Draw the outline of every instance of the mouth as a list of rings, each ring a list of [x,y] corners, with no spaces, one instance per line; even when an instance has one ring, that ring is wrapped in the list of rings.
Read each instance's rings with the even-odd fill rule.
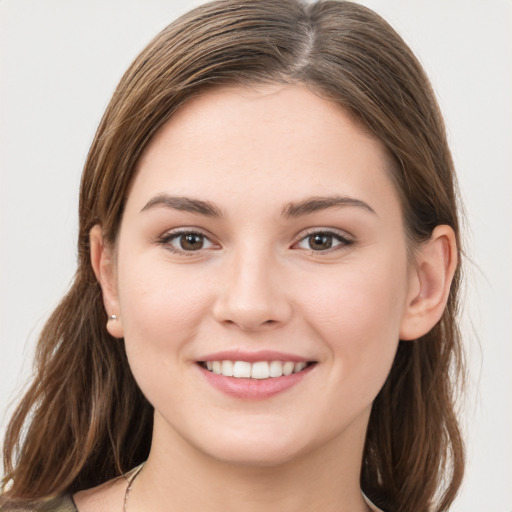
[[[251,379],[260,380],[277,378],[301,373],[317,363],[314,361],[299,361],[301,362],[275,360],[267,361],[258,361],[250,362],[242,360],[209,360],[207,361],[199,361],[198,364],[204,369],[216,375],[220,375],[226,377],[231,377],[239,379]]]
[[[297,354],[282,352],[263,348],[257,351],[240,350],[235,348],[202,355],[195,361],[196,367],[211,386],[222,393],[243,401],[261,400],[273,397],[299,385],[302,381],[310,379],[319,362]]]

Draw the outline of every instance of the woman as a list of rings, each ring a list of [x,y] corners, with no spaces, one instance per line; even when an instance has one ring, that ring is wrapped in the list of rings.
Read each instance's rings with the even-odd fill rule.
[[[460,246],[454,173],[441,115],[421,67],[400,37],[372,11],[347,1],[301,5],[298,1],[217,1],[194,10],[170,25],[142,52],[123,77],[102,120],[85,165],[80,194],[79,268],[72,287],[43,330],[38,348],[38,374],[11,421],[4,446],[6,483],[3,510],[210,510],[447,511],[460,485],[464,466],[462,442],[454,410],[456,373],[461,370],[461,349],[456,320]]]

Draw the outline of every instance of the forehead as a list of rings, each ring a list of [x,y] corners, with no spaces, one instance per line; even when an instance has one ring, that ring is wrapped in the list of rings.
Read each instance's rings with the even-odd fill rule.
[[[389,175],[389,159],[382,143],[373,137],[336,103],[325,99],[304,87],[278,84],[254,88],[238,87],[224,87],[209,91],[189,101],[157,132],[140,159],[129,202],[137,201],[141,208],[148,197],[160,193],[184,194],[226,203],[227,207],[238,199],[242,206],[249,204],[251,200],[280,203],[287,200],[298,200],[303,196],[341,194],[379,202],[398,202],[397,195]]]

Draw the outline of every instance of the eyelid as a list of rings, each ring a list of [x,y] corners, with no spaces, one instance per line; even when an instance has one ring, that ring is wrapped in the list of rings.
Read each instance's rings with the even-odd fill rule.
[[[202,229],[194,227],[182,227],[173,229],[167,231],[158,237],[156,241],[159,244],[165,246],[166,249],[175,254],[187,256],[192,256],[201,254],[205,251],[211,250],[212,248],[219,248],[220,246],[212,239],[213,237]],[[181,236],[181,235],[192,234],[201,236],[212,245],[209,247],[198,249],[194,251],[188,251],[171,246],[171,242]]]
[[[296,241],[292,244],[292,248],[298,248],[298,244],[314,234],[323,234],[331,236],[340,242],[340,244],[325,250],[316,250],[310,249],[309,252],[321,255],[326,254],[349,247],[355,243],[355,238],[344,231],[333,228],[328,228],[317,227],[311,228],[301,232],[296,238]],[[308,249],[302,249],[307,251]]]

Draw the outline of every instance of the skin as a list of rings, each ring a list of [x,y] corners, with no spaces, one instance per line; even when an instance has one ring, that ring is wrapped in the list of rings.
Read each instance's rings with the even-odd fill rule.
[[[130,495],[129,510],[210,511],[367,511],[358,485],[364,440],[372,403],[388,374],[400,339],[414,339],[429,331],[442,315],[456,263],[456,249],[452,229],[438,225],[429,241],[409,256],[399,198],[389,174],[389,160],[384,147],[338,106],[299,86],[268,85],[253,89],[222,87],[192,100],[156,134],[141,158],[127,202],[115,249],[104,245],[100,225],[91,230],[91,261],[102,286],[106,311],[119,317],[106,326],[115,337],[124,337],[130,365],[140,387],[156,410],[151,454]],[[228,349],[251,351],[270,349],[297,355],[316,362],[313,369],[294,387],[264,400],[246,400],[223,394],[208,384],[197,364],[202,355]],[[121,479],[74,496],[80,511],[120,509],[127,483]],[[165,195],[209,202],[220,216],[179,210],[154,199]],[[314,198],[350,198],[351,203],[287,215],[294,206]],[[199,232],[198,250],[184,249],[175,230]],[[333,247],[311,245],[313,232]]]

